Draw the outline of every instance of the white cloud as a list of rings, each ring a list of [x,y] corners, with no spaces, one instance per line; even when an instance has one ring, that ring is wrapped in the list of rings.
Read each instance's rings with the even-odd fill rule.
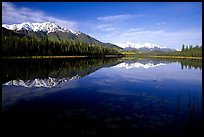
[[[159,26],[168,24],[165,22],[158,22],[157,25]]]
[[[144,30],[144,28],[131,28],[130,27],[129,32],[133,32],[140,31]]]
[[[119,21],[129,19],[138,17],[142,17],[144,15],[140,14],[122,14],[120,15],[107,16],[99,17],[96,19],[103,21]]]
[[[100,24],[95,27],[95,28],[100,30],[103,31],[113,31],[117,28],[112,27],[112,25],[106,24]]]
[[[25,7],[21,8],[16,7],[14,4],[7,2],[3,2],[2,5],[2,22],[5,23],[12,24],[16,23],[29,22],[52,22],[56,23],[56,24],[66,28],[75,30],[77,27],[77,22],[73,21],[70,21],[61,19],[47,15],[44,11],[34,10],[30,9]]]

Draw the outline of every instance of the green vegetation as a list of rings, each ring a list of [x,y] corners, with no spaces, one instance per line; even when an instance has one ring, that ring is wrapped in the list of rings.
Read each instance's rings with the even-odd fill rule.
[[[150,56],[148,57],[157,58],[169,58],[182,59],[198,59],[202,60],[202,57],[198,57],[184,56],[174,56],[170,55],[166,56],[162,55],[157,55],[159,56]]]
[[[111,48],[103,45],[89,44],[84,43],[79,41],[62,41],[58,42],[56,41],[54,42],[49,40],[45,37],[41,38],[31,37],[33,38],[26,37],[22,37],[10,35],[2,35],[2,56],[76,56],[80,55],[85,56],[95,56],[114,55],[118,55],[120,54],[119,50],[115,48]]]
[[[130,51],[126,52],[124,51],[120,53],[124,55],[125,56],[129,56],[144,57],[161,58],[175,58],[180,59],[184,58],[189,59],[202,59],[202,45],[200,46],[196,45],[194,48],[193,45],[188,45],[190,46],[186,45],[187,46],[183,45],[182,46],[182,47],[181,51],[169,52],[160,52],[156,51],[152,52],[142,52],[135,50],[137,51]]]
[[[190,46],[186,45],[187,46],[183,45],[182,44],[182,48],[181,51],[172,52],[168,52],[156,53],[155,55],[171,56],[175,56],[190,57],[202,57],[202,45],[200,46],[196,45],[194,48],[193,45],[188,45]]]
[[[87,55],[85,56],[79,55],[81,56],[72,55],[74,56],[5,56],[1,58],[4,59],[47,59],[56,58],[60,59],[67,58],[76,58],[74,59],[79,58],[87,58],[91,57]],[[101,57],[105,57],[112,58],[121,57],[121,55],[104,55]],[[90,56],[93,57],[100,57],[96,55],[94,56]]]

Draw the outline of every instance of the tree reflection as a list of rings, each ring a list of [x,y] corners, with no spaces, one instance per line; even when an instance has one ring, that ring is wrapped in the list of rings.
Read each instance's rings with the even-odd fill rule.
[[[202,70],[202,61],[198,60],[194,60],[185,59],[181,60],[178,60],[179,63],[180,61],[182,71],[185,67],[185,69],[190,69],[195,68],[193,69],[198,69]]]
[[[19,80],[17,79],[28,80],[38,78],[46,78],[50,77],[57,78],[70,78],[76,75],[78,75],[82,77],[91,73],[105,66],[110,66],[115,65],[119,63],[119,59],[115,58],[88,58],[84,59],[9,59],[3,60],[2,64],[2,76],[1,83],[4,83],[11,80]]]
[[[133,58],[135,57],[129,58],[125,57],[125,58],[122,59],[125,60],[127,62],[139,62],[143,64],[146,64],[150,62],[156,64],[154,65],[161,63],[167,63],[176,62],[180,63],[182,71],[184,69],[198,69],[202,70],[202,60],[192,59],[181,59],[165,58]]]

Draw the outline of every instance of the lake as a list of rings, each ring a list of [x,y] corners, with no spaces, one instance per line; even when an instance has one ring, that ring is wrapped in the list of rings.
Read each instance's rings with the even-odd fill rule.
[[[10,135],[15,132],[16,135],[40,136],[53,135],[61,135],[62,133],[68,136],[82,136],[86,135],[90,136],[99,135],[109,136],[148,135],[179,135],[191,133],[195,134],[201,131],[202,127],[202,61],[195,60],[157,59],[129,58],[87,58],[81,59],[7,59],[2,60],[2,76],[1,80],[2,86],[2,105],[4,134]]]

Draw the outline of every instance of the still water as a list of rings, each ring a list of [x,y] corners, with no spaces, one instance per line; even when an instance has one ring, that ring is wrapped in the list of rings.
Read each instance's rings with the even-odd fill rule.
[[[136,59],[110,58],[88,58],[86,59],[37,59],[3,60],[2,72],[3,76],[1,80],[2,86],[2,108],[4,124],[4,131],[8,134],[13,132],[6,132],[15,130],[16,134],[25,134],[29,133],[29,136],[44,135],[56,135],[65,134],[70,136],[99,135],[109,136],[110,135],[155,135],[173,135],[184,134],[192,132],[197,133],[201,131],[202,125],[202,62],[194,60],[168,60]]]

